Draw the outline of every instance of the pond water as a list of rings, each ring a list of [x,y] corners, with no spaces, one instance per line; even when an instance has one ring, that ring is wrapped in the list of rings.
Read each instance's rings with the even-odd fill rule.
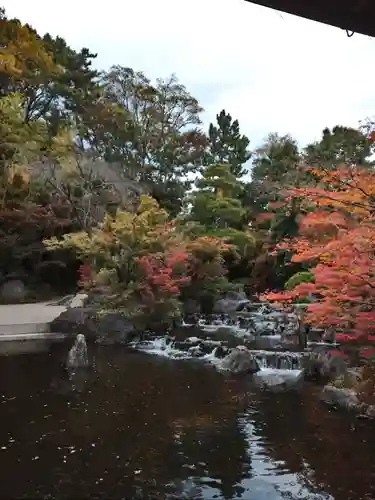
[[[0,444],[1,498],[33,498],[56,499],[81,498],[130,499],[235,499],[258,500],[301,499],[363,500],[375,498],[375,430],[369,422],[354,420],[340,413],[330,412],[318,401],[315,387],[306,385],[302,392],[274,394],[255,390],[248,379],[225,376],[211,366],[195,360],[173,360],[118,347],[88,347],[94,366],[71,377],[61,368],[61,361],[66,355],[66,346],[59,345],[48,351],[0,357]]]

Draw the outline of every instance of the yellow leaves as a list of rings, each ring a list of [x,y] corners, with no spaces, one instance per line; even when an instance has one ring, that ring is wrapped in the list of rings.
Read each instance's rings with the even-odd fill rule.
[[[321,263],[325,263],[327,264],[331,262],[332,258],[331,254],[327,252],[325,252],[319,255],[319,260]]]
[[[180,235],[174,231],[174,226],[166,223],[166,212],[160,209],[155,199],[146,196],[142,196],[139,210],[136,214],[124,211],[117,211],[114,217],[106,215],[102,223],[95,228],[89,233],[83,231],[75,233],[67,234],[60,240],[53,238],[44,242],[48,249],[65,248],[74,248],[81,255],[92,259],[100,258],[110,266],[114,264],[117,259],[121,259],[122,253],[134,252],[138,254],[149,251],[159,251],[163,248],[172,248],[179,244],[181,239]]]
[[[17,177],[22,180],[23,184],[28,184],[30,180],[30,174],[25,166],[14,165],[14,166],[9,167],[5,173],[6,177],[7,175],[7,180],[10,184],[14,182],[16,176]]]
[[[86,232],[82,231],[80,232],[65,234],[62,239],[57,239],[55,236],[49,239],[45,239],[43,242],[47,249],[52,250],[63,248],[69,248],[76,249],[80,255],[85,255],[89,252],[92,245],[92,241]]]
[[[0,38],[1,42],[0,53],[0,72],[7,74],[12,80],[28,80],[29,84],[37,84],[47,80],[53,75],[59,74],[61,70],[54,62],[51,56],[47,51],[43,42],[27,25],[23,25],[17,20],[0,19]]]
[[[63,160],[66,159],[68,154],[72,152],[73,144],[73,138],[71,129],[65,128],[60,127],[57,135],[52,138],[51,143],[50,152],[53,157],[59,160]]]

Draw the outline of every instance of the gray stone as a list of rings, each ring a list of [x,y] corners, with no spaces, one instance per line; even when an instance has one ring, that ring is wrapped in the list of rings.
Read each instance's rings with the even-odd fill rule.
[[[133,324],[123,313],[112,312],[95,319],[96,331],[96,342],[105,345],[121,343],[126,343],[132,341],[137,334],[137,331]]]
[[[326,385],[323,389],[321,396],[324,402],[330,405],[335,406],[349,410],[358,410],[361,406],[356,393],[352,389],[338,388],[331,385]]]
[[[69,304],[69,307],[74,308],[81,307],[79,308],[85,307],[86,304],[88,300],[88,294],[84,293],[78,293],[72,298]]]
[[[235,312],[241,310],[242,307],[250,302],[244,292],[236,291],[230,291],[225,294],[225,296],[217,300],[213,308],[213,312],[217,314],[230,314]]]
[[[50,330],[54,332],[66,334],[74,337],[79,334],[83,334],[88,338],[92,337],[95,330],[93,309],[89,308],[82,308],[79,307],[75,308],[70,308],[64,311],[50,323]]]
[[[74,343],[72,347],[69,352],[67,362],[67,367],[72,369],[76,368],[87,367],[89,364],[87,348],[86,340],[84,335],[78,334]]]
[[[246,305],[250,301],[243,299],[239,300],[235,300],[223,298],[224,299],[219,299],[215,304],[213,310],[214,313],[219,314],[230,314],[240,310],[242,306]]]
[[[307,375],[333,379],[346,373],[348,368],[348,359],[342,355],[340,351],[336,352],[332,349],[328,351],[312,352],[307,353],[304,359],[303,364]]]
[[[255,373],[259,371],[260,369],[259,363],[253,354],[244,346],[239,346],[231,350],[231,351],[227,356],[223,358],[221,365],[222,369],[229,371],[234,374],[240,374]]]
[[[247,300],[247,297],[245,292],[241,291],[230,291],[226,293],[225,298],[229,300],[233,300],[238,301]]]
[[[73,307],[68,309],[60,314],[57,318],[53,320],[50,326],[51,331],[66,334],[70,336],[75,336],[82,333],[88,339],[94,340],[98,343],[103,344],[108,344],[125,343],[132,340],[137,333],[133,324],[121,313],[112,312],[98,316],[92,308]]]
[[[365,414],[368,418],[375,419],[375,405],[369,405],[366,410]]]
[[[282,342],[282,338],[281,335],[263,335],[265,336],[260,336],[256,338],[255,339],[255,345],[257,349],[275,349],[281,347]]]
[[[0,295],[3,302],[10,303],[18,303],[24,301],[26,297],[26,289],[23,281],[19,280],[9,280],[2,285],[0,291]]]
[[[257,385],[263,389],[267,389],[277,391],[282,391],[287,390],[296,389],[300,388],[304,380],[304,374],[303,370],[294,371],[288,370],[277,372],[270,370],[261,370],[254,375],[254,381]]]

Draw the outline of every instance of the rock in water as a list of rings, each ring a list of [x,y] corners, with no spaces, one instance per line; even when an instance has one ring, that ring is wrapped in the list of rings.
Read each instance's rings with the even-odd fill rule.
[[[232,349],[230,353],[223,359],[221,365],[222,369],[229,371],[232,373],[237,374],[256,373],[261,369],[258,362],[254,355],[244,346],[239,346],[239,347]]]
[[[51,322],[50,326],[51,332],[64,333],[70,336],[80,334],[85,335],[87,339],[92,339],[101,344],[110,344],[125,343],[131,341],[137,333],[137,331],[129,319],[121,313],[112,312],[99,316],[97,316],[92,308],[88,307],[70,307]]]
[[[242,292],[228,292],[224,297],[216,301],[214,305],[213,312],[219,314],[229,314],[235,312],[240,308],[250,302],[247,298],[246,294]]]
[[[86,340],[84,334],[78,334],[76,338],[75,342],[73,346],[70,350],[68,356],[67,364],[68,368],[72,368],[85,367],[89,364],[88,360],[88,356]]]
[[[331,385],[326,385],[323,389],[322,393],[322,397],[323,401],[330,405],[336,406],[350,410],[351,409],[355,410],[360,408],[360,403],[357,396],[354,390],[342,388],[337,388]]]
[[[304,380],[304,374],[303,370],[284,370],[279,372],[275,372],[264,370],[257,373],[254,378],[254,382],[263,389],[278,391],[295,389],[299,388],[302,384]]]
[[[348,357],[337,349],[331,349],[327,351],[308,352],[304,359],[303,364],[307,375],[333,379],[346,373],[348,368]]]

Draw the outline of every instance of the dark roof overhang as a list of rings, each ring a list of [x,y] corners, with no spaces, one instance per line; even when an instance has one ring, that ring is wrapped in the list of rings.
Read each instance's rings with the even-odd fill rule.
[[[375,37],[375,0],[245,0],[253,3],[281,11],[334,26],[346,30],[350,33],[355,32]]]

